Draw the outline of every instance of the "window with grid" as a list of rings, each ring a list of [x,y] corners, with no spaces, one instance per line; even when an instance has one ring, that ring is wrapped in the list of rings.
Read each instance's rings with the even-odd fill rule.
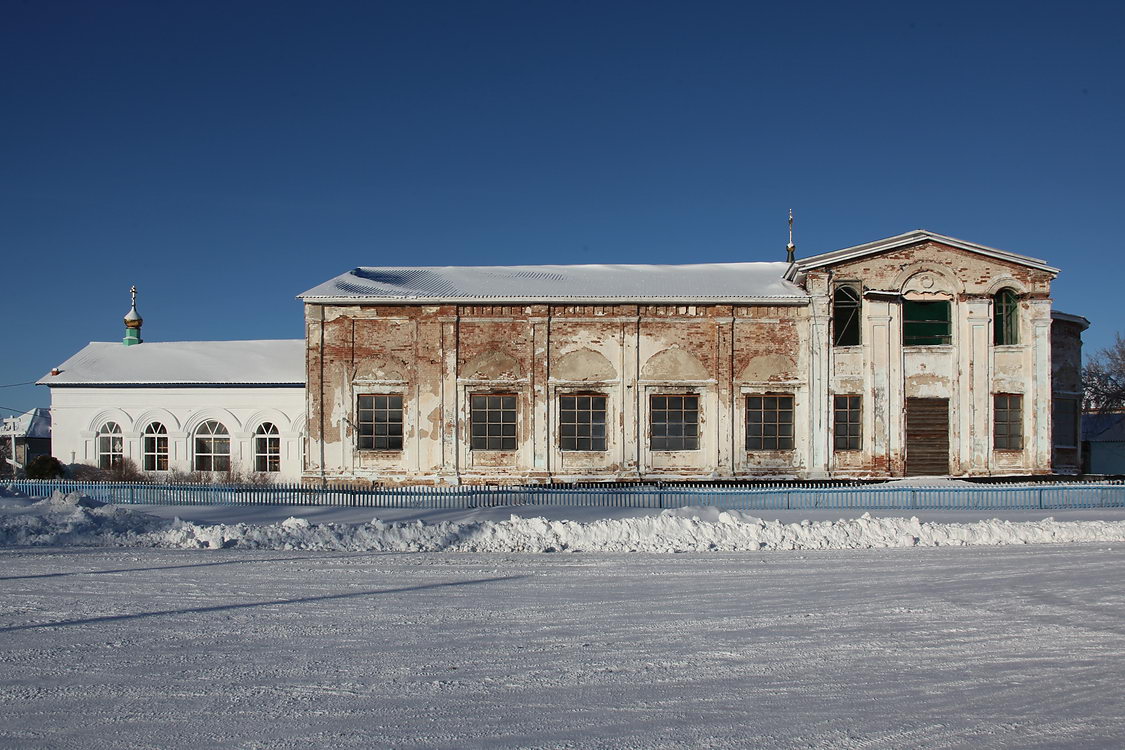
[[[255,472],[280,472],[280,442],[279,431],[275,424],[265,422],[257,428],[254,438],[254,450]]]
[[[790,450],[794,448],[793,427],[793,395],[763,395],[761,396],[747,396],[746,401],[746,450]]]
[[[363,450],[401,450],[403,446],[403,397],[399,395],[358,395],[358,449]]]
[[[511,451],[517,449],[516,421],[517,417],[517,400],[515,394],[479,394],[470,396],[471,424],[471,449],[476,450],[498,450]]]
[[[566,451],[606,451],[606,396],[597,394],[559,395],[559,439],[560,449]]]
[[[861,397],[857,395],[835,395],[833,399],[834,421],[834,449],[838,451],[859,450],[861,446]]]
[[[858,289],[851,286],[838,286],[835,291],[833,297],[832,320],[833,346],[854,346],[861,344],[860,329],[861,297]]]
[[[216,421],[206,421],[198,427],[194,436],[195,458],[194,468],[198,471],[230,471],[231,467],[230,458],[230,439],[228,430],[220,423]]]
[[[144,471],[167,471],[169,451],[167,431],[165,426],[157,421],[146,426],[143,437],[144,465]]]
[[[121,427],[116,422],[107,422],[98,430],[96,441],[99,467],[103,469],[115,469],[120,468],[123,462],[123,437]]]
[[[998,450],[1021,450],[1023,446],[1022,435],[1022,395],[1012,394],[995,394],[994,399],[994,448]]]
[[[697,450],[699,446],[699,400],[697,395],[652,395],[650,402],[650,449],[671,451],[676,450]]]

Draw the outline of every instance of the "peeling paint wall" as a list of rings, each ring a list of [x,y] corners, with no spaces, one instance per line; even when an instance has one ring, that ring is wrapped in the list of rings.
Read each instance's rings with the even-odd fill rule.
[[[724,305],[307,305],[309,438],[306,479],[398,483],[488,483],[596,480],[867,477],[901,476],[908,468],[907,410],[914,398],[948,400],[949,474],[972,475],[1049,473],[1052,466],[1050,407],[1053,382],[1074,369],[1073,344],[1051,340],[1050,273],[930,242],[809,271],[801,281],[811,296],[807,305]],[[402,451],[357,450],[357,396],[396,393],[403,396],[404,442]],[[606,397],[606,450],[561,450],[559,436],[559,397],[585,394]],[[691,395],[698,397],[699,447],[691,450],[652,450],[650,408],[653,397]],[[470,399],[476,394],[515,395],[517,405],[516,450],[473,450]],[[747,398],[773,395],[793,397],[794,448],[779,451],[747,448]],[[934,346],[903,345],[903,299],[948,299],[951,312],[951,343]],[[855,347],[831,345],[832,292],[843,281],[862,290],[861,343]],[[994,450],[994,397],[997,393],[1021,395],[1023,443],[1019,450]],[[833,439],[834,395],[861,397],[861,436],[858,450],[837,449]],[[993,341],[993,294],[1008,287],[1019,296],[1018,343],[996,346]]]
[[[794,393],[798,419],[804,419],[806,353],[803,348],[804,306],[732,307],[728,305],[666,306],[335,306],[306,306],[309,353],[309,444],[307,480],[468,483],[686,478],[705,479],[763,475],[798,477],[809,462],[801,441],[792,450],[747,452],[743,404],[749,394]],[[691,394],[699,398],[699,448],[694,450],[650,450],[649,403],[654,396]],[[594,393],[606,397],[606,451],[563,451],[558,441],[559,396]],[[357,450],[357,396],[372,394],[403,395],[404,445],[401,451]],[[470,398],[475,394],[515,394],[518,447],[513,451],[472,450]]]
[[[825,392],[825,402],[833,395],[860,395],[863,400],[862,448],[856,452],[831,449],[829,474],[839,476],[897,476],[907,472],[907,411],[912,399],[948,399],[949,410],[950,475],[1034,474],[1051,472],[1050,423],[1051,370],[1047,365],[1050,354],[1050,273],[933,242],[922,243],[808,272],[805,285],[830,316],[832,291],[843,282],[859,288],[863,295],[860,346],[812,346],[812,356],[827,358],[827,388],[822,388],[815,377],[819,367],[811,368],[810,389]],[[903,299],[949,301],[952,339],[948,345],[906,346],[903,341]],[[996,450],[993,446],[994,394],[1021,394],[1023,445],[1021,450]],[[1011,289],[1019,295],[1017,344],[993,344],[993,296],[1002,289]]]

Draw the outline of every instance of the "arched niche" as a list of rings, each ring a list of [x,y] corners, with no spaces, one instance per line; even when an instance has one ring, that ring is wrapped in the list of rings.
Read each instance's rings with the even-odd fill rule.
[[[462,369],[462,377],[481,380],[513,380],[522,377],[522,369],[518,361],[510,355],[502,351],[493,349],[476,356],[467,362]]]
[[[692,381],[709,379],[710,375],[699,359],[689,352],[679,348],[670,348],[661,351],[651,357],[642,368],[641,379],[670,381],[681,380]]]
[[[551,375],[556,379],[572,381],[609,381],[617,378],[617,372],[613,365],[603,354],[587,348],[583,348],[562,355],[552,367]]]
[[[403,361],[397,358],[388,356],[365,358],[356,362],[354,378],[366,380],[405,381],[409,370],[408,365]]]
[[[761,382],[775,380],[786,380],[793,379],[796,374],[796,362],[792,357],[781,354],[770,354],[753,357],[739,375],[739,380],[746,382]]]

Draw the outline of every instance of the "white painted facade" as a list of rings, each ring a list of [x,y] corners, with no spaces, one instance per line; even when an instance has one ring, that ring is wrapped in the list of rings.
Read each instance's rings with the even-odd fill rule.
[[[205,388],[168,386],[164,387],[72,387],[52,389],[53,455],[65,464],[98,465],[97,434],[108,422],[116,423],[122,431],[123,455],[140,467],[144,466],[143,434],[149,424],[156,422],[166,427],[168,440],[168,467],[170,471],[191,472],[194,468],[193,437],[201,424],[213,419],[223,425],[229,433],[232,472],[246,474],[254,471],[254,434],[263,423],[277,425],[280,441],[280,471],[275,473],[278,481],[298,481],[301,475],[304,416],[304,387],[225,387]]]
[[[303,466],[304,407],[304,344],[303,340],[142,343],[129,346],[95,341],[38,381],[51,387],[53,431],[52,454],[66,465],[83,464],[109,469],[119,455],[156,479],[163,474],[213,470],[200,455],[202,437],[217,423],[221,428],[221,465],[238,477],[264,471],[277,481],[299,481]],[[99,435],[113,436],[113,461],[105,458]],[[160,435],[159,460],[153,435],[149,437],[147,462],[145,430],[155,429]]]

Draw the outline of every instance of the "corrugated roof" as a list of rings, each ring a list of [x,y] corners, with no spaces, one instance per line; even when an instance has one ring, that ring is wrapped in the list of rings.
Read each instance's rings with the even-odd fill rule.
[[[59,366],[59,375],[46,374],[38,383],[53,386],[80,385],[209,385],[213,384],[248,385],[303,385],[305,381],[305,342],[301,340],[251,340],[243,341],[158,342],[127,346],[120,343],[92,342]]]
[[[351,270],[299,295],[301,299],[316,302],[396,301],[409,303],[482,301],[488,303],[515,302],[638,302],[750,301],[765,300],[806,301],[807,295],[800,287],[782,279],[790,264],[783,262],[667,265],[629,264],[623,265],[448,266],[440,267],[362,267]]]

